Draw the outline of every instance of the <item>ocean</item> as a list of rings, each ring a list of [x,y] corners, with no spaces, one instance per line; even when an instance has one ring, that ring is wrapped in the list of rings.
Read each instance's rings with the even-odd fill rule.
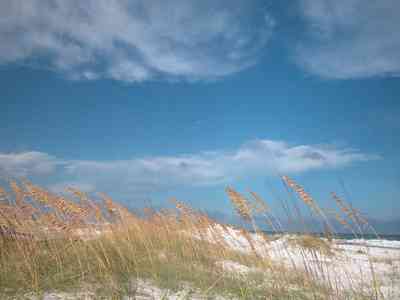
[[[400,241],[400,234],[378,234],[378,236],[375,234],[367,234],[359,235],[355,236],[354,234],[344,233],[336,233],[334,236],[335,239],[352,240],[356,239],[375,240],[383,240],[396,241]],[[271,235],[291,234],[300,235],[305,233],[303,232],[279,232],[281,233],[276,232],[264,231],[266,234]],[[314,232],[312,233],[308,233],[316,236],[323,237],[325,236],[325,234],[320,232]]]

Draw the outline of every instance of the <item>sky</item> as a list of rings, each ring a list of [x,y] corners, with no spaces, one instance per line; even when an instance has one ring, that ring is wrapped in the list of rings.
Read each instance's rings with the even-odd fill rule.
[[[368,216],[384,220],[400,218],[400,160],[399,156],[400,104],[400,2],[396,0],[367,1],[359,0],[301,0],[285,1],[231,0],[212,1],[178,0],[92,0],[86,1],[2,0],[0,8],[0,178],[26,178],[59,193],[68,185],[90,193],[105,192],[132,208],[147,202],[159,206],[172,196],[201,209],[225,213],[232,211],[223,189],[229,185],[244,193],[250,190],[257,191],[273,208],[280,209],[279,198],[287,196],[279,177],[286,174],[299,182],[325,207],[333,205],[328,193],[335,190]]]

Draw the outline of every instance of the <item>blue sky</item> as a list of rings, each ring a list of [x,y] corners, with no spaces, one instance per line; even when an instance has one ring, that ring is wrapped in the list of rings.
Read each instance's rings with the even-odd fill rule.
[[[400,160],[398,156],[400,122],[399,84],[400,64],[400,4],[394,0],[366,2],[361,0],[285,1],[278,2],[234,0],[210,1],[179,0],[165,1],[120,0],[108,1],[5,1],[0,3],[0,100],[0,173],[3,178],[25,177],[59,191],[68,184],[89,192],[103,191],[133,207],[148,199],[157,205],[173,195],[199,208],[227,212],[231,209],[223,191],[226,185],[232,185],[244,192],[252,188],[278,209],[277,195],[286,196],[277,176],[285,174],[299,181],[325,206],[330,206],[329,191],[338,191],[368,215],[382,219],[399,218]]]

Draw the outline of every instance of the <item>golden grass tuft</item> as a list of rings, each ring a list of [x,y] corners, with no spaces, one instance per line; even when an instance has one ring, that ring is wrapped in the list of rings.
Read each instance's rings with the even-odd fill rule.
[[[342,295],[339,291],[321,284],[309,270],[305,260],[305,271],[274,264],[267,255],[259,253],[259,247],[271,240],[259,238],[261,233],[255,224],[254,215],[263,216],[272,228],[282,230],[282,225],[259,195],[251,191],[252,202],[230,187],[225,190],[235,210],[242,219],[252,224],[254,233],[244,229],[234,230],[232,226],[220,224],[203,213],[176,199],[171,199],[176,209],[164,209],[157,211],[146,207],[143,217],[137,215],[105,194],[99,194],[100,199],[94,200],[77,189],[67,188],[67,192],[73,197],[57,195],[27,181],[20,182],[12,181],[10,185],[11,194],[0,188],[0,299],[13,298],[28,293],[40,294],[52,290],[73,290],[88,285],[105,299],[120,299],[124,296],[136,297],[135,290],[132,286],[132,280],[139,279],[149,280],[158,286],[170,289],[181,289],[183,281],[202,292],[205,298],[218,294],[237,299],[301,299],[341,299]],[[331,244],[315,236],[303,235],[289,241],[304,250],[331,255]],[[313,211],[320,213],[318,205],[297,183],[285,176],[285,181]],[[253,271],[245,276],[235,276],[215,266],[227,261],[249,267]],[[251,250],[245,253],[230,248],[226,240],[246,241]]]
[[[226,192],[233,205],[237,212],[239,216],[241,216],[243,220],[250,222],[252,219],[251,207],[248,200],[243,196],[232,188],[227,186],[226,191]]]
[[[321,253],[325,255],[331,256],[333,255],[332,246],[328,241],[316,236],[309,235],[305,234],[306,235],[299,235],[288,240],[290,244],[295,246],[300,247],[309,251],[315,251]]]

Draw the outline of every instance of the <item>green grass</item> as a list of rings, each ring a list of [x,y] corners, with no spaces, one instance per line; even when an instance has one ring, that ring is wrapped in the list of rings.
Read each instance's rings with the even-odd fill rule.
[[[2,248],[1,254],[0,291],[7,297],[32,293],[40,295],[47,291],[61,291],[68,292],[79,291],[83,285],[92,289],[96,294],[111,299],[119,299],[124,295],[135,294],[134,283],[136,278],[148,280],[156,286],[173,291],[181,290],[183,284],[212,298],[216,295],[225,295],[228,299],[234,297],[238,299],[264,299],[267,294],[273,299],[291,299],[295,296],[299,299],[315,299],[316,286],[304,286],[304,278],[292,276],[289,285],[298,287],[288,290],[276,282],[274,276],[266,275],[272,273],[270,264],[251,254],[247,255],[228,250],[222,253],[215,250],[215,245],[202,241],[185,238],[177,235],[175,240],[170,239],[167,247],[158,235],[147,236],[145,241],[138,239],[135,233],[127,231],[119,236],[86,241],[59,240],[43,241],[8,241],[6,248]],[[216,266],[216,262],[227,259],[238,262],[244,265],[256,267],[262,271],[252,272],[245,276],[227,273]],[[21,251],[29,251],[29,257],[21,258]],[[151,244],[152,248],[147,247]]]

